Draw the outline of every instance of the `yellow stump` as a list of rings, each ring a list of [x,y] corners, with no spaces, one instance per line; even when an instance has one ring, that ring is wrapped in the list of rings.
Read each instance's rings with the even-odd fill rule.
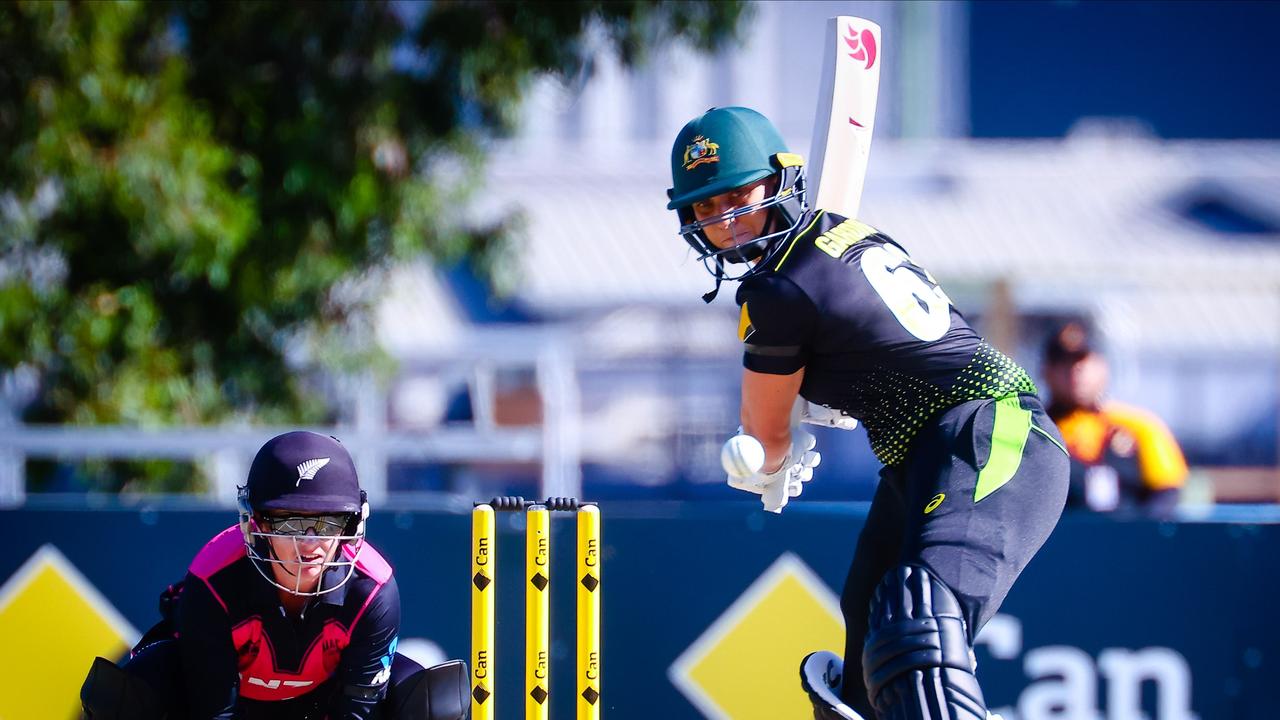
[[[577,707],[577,720],[598,720],[600,712],[600,554],[601,520],[598,506],[586,505],[579,508],[577,515],[578,569],[577,612],[577,684],[578,688]]]
[[[548,716],[550,616],[549,608],[550,558],[550,513],[543,505],[533,505],[526,511],[526,576],[529,582],[525,589],[526,601],[526,656],[525,660],[526,690],[526,719],[547,720]]]
[[[494,720],[495,690],[494,599],[496,592],[496,551],[495,514],[491,505],[481,504],[473,509],[473,529],[471,612],[472,617],[471,638],[471,719],[476,720]]]

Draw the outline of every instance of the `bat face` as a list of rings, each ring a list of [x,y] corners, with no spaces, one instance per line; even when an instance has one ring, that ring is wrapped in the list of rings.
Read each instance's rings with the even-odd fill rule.
[[[811,204],[818,208],[850,217],[857,217],[868,162],[875,117],[881,61],[881,31],[878,24],[848,15],[828,19],[825,34],[823,68],[808,171]]]

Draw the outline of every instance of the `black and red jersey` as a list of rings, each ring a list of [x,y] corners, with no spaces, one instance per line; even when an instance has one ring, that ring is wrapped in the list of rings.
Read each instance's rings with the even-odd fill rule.
[[[330,569],[322,579],[321,590],[339,584],[336,590],[312,597],[300,616],[291,616],[281,607],[277,589],[261,576],[246,554],[241,529],[234,525],[213,538],[194,558],[177,600],[173,619],[181,654],[186,702],[192,718],[245,719],[322,717],[349,720],[371,717],[378,701],[384,696],[399,632],[400,600],[391,567],[371,545],[364,543],[350,581],[340,585],[345,569]],[[353,553],[348,545],[341,552]]]

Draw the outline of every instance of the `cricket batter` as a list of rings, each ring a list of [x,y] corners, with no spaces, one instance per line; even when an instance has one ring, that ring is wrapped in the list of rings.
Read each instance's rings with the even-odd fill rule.
[[[459,720],[467,716],[469,681],[463,662],[456,661],[426,669],[396,652],[400,621],[400,599],[391,567],[364,538],[368,507],[349,453],[335,438],[308,432],[290,432],[272,439],[258,451],[240,495],[240,521],[210,540],[192,562],[184,581],[161,594],[164,620],[147,633],[122,668],[97,658],[81,691],[86,717],[126,720],[198,719],[357,720]]]
[[[801,397],[806,422],[849,428],[861,420],[883,471],[840,598],[847,632],[844,660],[827,651],[810,654],[801,665],[801,678],[819,719],[872,717],[911,720],[986,720],[988,713],[975,673],[972,645],[977,632],[994,615],[1017,577],[1057,524],[1067,495],[1068,457],[1026,371],[976,335],[929,272],[912,261],[902,245],[862,222],[807,207],[803,159],[790,153],[766,117],[744,107],[713,108],[687,124],[675,139],[671,157],[673,180],[668,208],[678,213],[681,233],[717,279],[708,303],[724,280],[738,280],[739,336],[744,345],[741,415],[743,431],[759,439],[766,449],[765,465],[755,476],[729,484],[761,495],[766,509],[776,512],[800,492],[818,460],[812,435],[792,425],[792,408]]]

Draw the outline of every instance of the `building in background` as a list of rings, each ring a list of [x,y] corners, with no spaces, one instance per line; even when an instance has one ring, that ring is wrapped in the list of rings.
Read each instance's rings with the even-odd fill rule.
[[[717,459],[719,444],[735,429],[740,364],[733,303],[726,292],[713,306],[698,301],[712,281],[690,254],[665,206],[670,142],[684,122],[712,105],[747,104],[772,117],[794,151],[806,154],[813,128],[823,21],[838,13],[868,17],[883,28],[881,93],[862,218],[901,240],[988,338],[1036,372],[1045,335],[1064,317],[1088,317],[1112,363],[1112,396],[1146,406],[1167,420],[1193,466],[1268,468],[1217,474],[1242,483],[1222,496],[1280,500],[1277,448],[1280,383],[1280,99],[1258,86],[1275,62],[1263,33],[1280,19],[1280,3],[759,2],[736,44],[709,58],[669,45],[632,73],[601,53],[587,76],[540,82],[528,96],[519,133],[490,147],[488,189],[470,210],[480,219],[518,212],[525,232],[510,254],[511,293],[496,298],[465,269],[407,265],[393,279],[379,315],[379,338],[401,366],[391,386],[335,378],[340,428],[373,491],[475,496],[511,492],[659,498],[728,497]],[[270,433],[239,429],[178,430],[163,438],[25,434],[0,455],[0,502],[21,502],[23,452],[177,452],[207,458],[216,497],[229,502],[255,447]],[[869,498],[877,465],[862,434],[830,431],[818,439],[826,461],[808,497]],[[1194,23],[1212,5],[1213,24]],[[1186,497],[1206,500],[1193,481]]]
[[[708,59],[671,47],[631,74],[601,54],[590,78],[572,86],[546,79],[530,96],[519,135],[492,148],[489,198],[473,210],[481,216],[512,211],[524,213],[526,233],[513,258],[520,279],[509,302],[565,343],[578,383],[586,483],[609,482],[599,492],[675,497],[714,493],[721,479],[714,453],[734,427],[739,360],[729,298],[706,307],[697,299],[711,281],[675,233],[676,220],[664,207],[670,140],[687,119],[714,105],[747,104],[774,118],[794,151],[807,153],[817,90],[819,32],[826,16],[855,13],[882,24],[884,39],[881,96],[863,218],[898,238],[931,270],[988,337],[1034,370],[1045,335],[1063,317],[1086,316],[1095,323],[1114,367],[1113,395],[1151,408],[1167,420],[1195,465],[1275,465],[1280,364],[1280,144],[1273,140],[1168,139],[1155,134],[1171,115],[1168,99],[1188,62],[1181,55],[1161,74],[1145,59],[1112,54],[1111,65],[1139,68],[1159,91],[1144,88],[1128,103],[1111,102],[1130,70],[1107,77],[1106,62],[1027,48],[1013,30],[1021,25],[1046,26],[1031,36],[1057,37],[1053,24],[1095,24],[1104,45],[1145,28],[1152,50],[1179,31],[1178,13],[1154,23],[1145,4],[1055,3],[1003,12],[1008,3],[759,3],[741,44]],[[875,465],[860,432],[820,438],[827,461],[814,493],[869,498]],[[412,359],[425,332],[403,329],[432,315],[403,295],[386,315],[385,335],[396,354]],[[1221,40],[1210,36],[1196,62],[1233,77],[1261,48],[1218,56],[1208,51]],[[1224,138],[1255,131],[1254,125],[1225,118],[1218,124],[1174,124],[1177,136],[1219,127]],[[1072,98],[1072,113],[1046,85],[1029,88],[1041,72]],[[1011,107],[991,98],[988,86],[1006,87],[1023,99]],[[1224,18],[1246,26],[1258,11],[1232,6]],[[997,127],[1021,139],[969,138],[970,129],[987,135]],[[414,293],[441,275],[419,268]],[[1016,51],[1026,62],[994,62]]]

